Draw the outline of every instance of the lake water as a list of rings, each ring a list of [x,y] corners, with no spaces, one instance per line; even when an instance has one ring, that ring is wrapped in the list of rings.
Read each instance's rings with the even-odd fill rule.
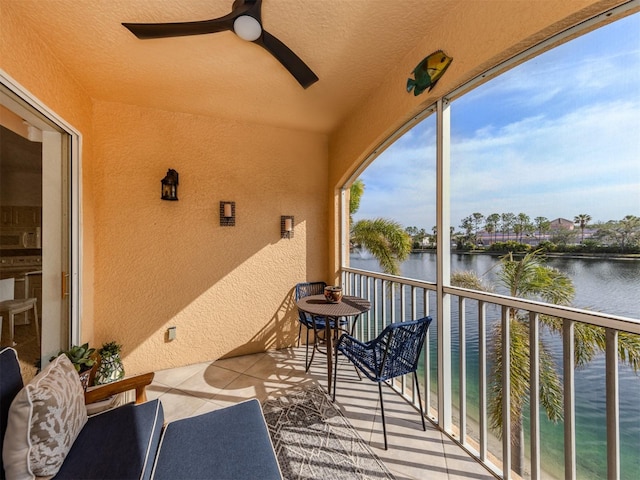
[[[564,257],[547,259],[547,264],[564,272],[572,279],[576,292],[574,306],[637,319],[640,311],[640,260],[577,259]],[[600,354],[586,366],[575,372],[577,474],[580,479],[605,479],[606,475],[605,357]],[[621,479],[640,479],[640,376],[624,365],[620,366],[620,404]],[[563,425],[550,423],[543,412],[541,420],[542,469],[558,478],[563,478]],[[472,307],[467,313],[467,400],[470,418],[477,420],[478,391],[477,318]],[[451,254],[451,272],[470,270],[480,274],[484,281],[497,287],[495,292],[506,293],[497,286],[496,274],[498,257],[486,255]],[[436,278],[436,258],[434,253],[413,253],[401,266],[401,276],[434,282]],[[369,255],[351,254],[351,267],[380,272],[378,262]],[[540,333],[556,360],[556,364],[561,366],[562,342],[556,334]],[[458,393],[458,367],[454,360],[453,371],[453,396],[456,404]],[[457,321],[452,326],[452,341],[453,359],[457,358]],[[432,329],[431,346],[432,356],[435,361],[437,329]],[[488,318],[497,321],[500,311],[488,312]],[[457,319],[457,302],[453,302],[452,313]],[[528,418],[524,423],[528,433]],[[434,369],[432,378],[436,377]]]

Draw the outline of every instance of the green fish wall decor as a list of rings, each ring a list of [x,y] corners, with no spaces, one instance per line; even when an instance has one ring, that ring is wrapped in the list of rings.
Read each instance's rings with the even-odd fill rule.
[[[451,63],[453,59],[445,54],[441,49],[425,57],[416,67],[413,71],[414,78],[408,78],[407,83],[407,93],[413,90],[414,96],[420,95],[429,87],[429,91],[434,88],[436,84],[445,72]]]

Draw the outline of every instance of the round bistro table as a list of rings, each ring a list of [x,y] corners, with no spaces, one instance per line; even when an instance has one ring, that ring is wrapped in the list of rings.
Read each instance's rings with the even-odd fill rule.
[[[331,394],[332,387],[333,351],[331,329],[329,319],[333,319],[336,326],[339,317],[355,316],[356,320],[359,315],[370,310],[371,306],[370,302],[363,298],[352,296],[343,296],[341,302],[335,303],[329,303],[323,295],[312,295],[299,299],[296,304],[299,309],[314,316],[318,316],[328,318],[325,322],[325,336],[327,353],[328,393]]]

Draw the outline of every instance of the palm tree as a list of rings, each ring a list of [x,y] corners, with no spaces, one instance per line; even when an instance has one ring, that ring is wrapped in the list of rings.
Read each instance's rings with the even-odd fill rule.
[[[581,231],[581,242],[584,242],[584,231],[589,221],[591,221],[592,217],[590,215],[586,214],[580,214],[574,217],[574,224],[578,225]]]
[[[474,226],[474,243],[477,243],[477,238],[479,230],[479,226],[482,221],[484,220],[484,216],[482,213],[476,212],[472,214],[472,215]]]
[[[486,221],[485,228],[488,233],[494,233],[493,241],[496,242],[496,237],[498,225],[500,221],[500,214],[494,213],[487,216]]]
[[[570,305],[575,293],[573,283],[569,277],[556,269],[545,265],[539,250],[530,253],[516,261],[510,253],[500,259],[498,278],[502,286],[508,289],[510,296],[537,300],[560,305]],[[511,390],[510,395],[510,418],[512,429],[512,463],[514,471],[522,473],[524,454],[523,408],[529,396],[530,374],[529,315],[511,307],[508,312],[508,320],[510,324],[510,359],[509,370]],[[563,418],[563,391],[557,368],[548,348],[540,336],[540,403],[550,420],[556,422]],[[503,370],[502,347],[503,342],[501,325],[497,322],[492,333],[495,340],[489,353],[492,369],[492,382],[490,387],[489,416],[490,426],[501,437],[503,400],[502,381]],[[605,350],[606,344],[604,329],[579,322],[575,327],[575,367],[583,366],[594,358],[596,354]],[[619,357],[637,372],[640,367],[640,336],[620,332],[619,339]],[[474,271],[452,274],[452,284],[482,290],[489,290],[479,279],[473,280]],[[553,333],[561,335],[563,320],[541,314],[540,319],[541,325]]]
[[[612,245],[617,245],[623,253],[627,248],[640,246],[640,217],[632,215],[626,215],[622,220],[616,221],[609,221],[603,224],[599,224],[594,237]]]
[[[547,218],[542,216],[537,216],[534,220],[538,233],[538,240],[540,241],[543,235],[549,230],[550,222]]]
[[[508,236],[515,222],[515,215],[512,213],[502,213],[501,216],[502,239],[504,242],[505,236],[505,232]]]
[[[524,213],[519,213],[515,218],[514,228],[514,232],[518,233],[517,241],[522,242],[523,238],[523,234],[530,231],[531,225],[530,217]]]
[[[619,227],[616,229],[617,235],[620,239],[620,242],[623,253],[626,247],[636,238],[640,235],[640,217],[632,215],[626,215],[619,223]]]
[[[359,209],[361,198],[364,193],[365,186],[362,180],[358,179],[351,185],[350,190],[350,201],[349,208],[350,220],[350,224],[353,224],[352,215]]]
[[[360,245],[370,251],[373,256],[378,260],[383,272],[393,275],[400,275],[400,263],[406,259],[411,251],[412,243],[411,237],[398,222],[382,218],[371,220],[366,219],[353,222],[352,217],[359,208],[361,198],[365,190],[363,181],[358,178],[350,188],[350,231],[351,243]]]

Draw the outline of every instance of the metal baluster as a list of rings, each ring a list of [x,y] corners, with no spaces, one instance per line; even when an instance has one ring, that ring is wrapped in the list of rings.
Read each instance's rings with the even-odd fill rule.
[[[465,303],[465,298],[460,296],[458,297],[459,319],[459,405],[460,441],[464,446],[466,443],[466,362],[466,339],[465,324],[466,320]]]
[[[570,320],[564,319],[563,324],[563,364],[564,386],[564,449],[565,471],[565,480],[576,480],[576,475],[575,426],[575,403],[574,364],[575,353],[574,338],[574,321]]]
[[[431,379],[430,370],[430,329],[427,329],[424,348],[424,370],[423,374],[425,387],[424,390],[425,411],[429,417],[431,414],[431,400],[430,377]],[[423,301],[424,315],[429,316],[429,305],[428,290],[423,288]]]
[[[531,470],[531,480],[538,480],[541,474],[540,467],[540,412],[539,387],[539,314],[530,311],[529,318],[530,367],[530,426]]]
[[[488,440],[487,427],[487,363],[486,359],[487,353],[486,330],[486,302],[480,301],[478,305],[478,313],[479,361],[479,422],[480,458],[483,462],[487,461]]]
[[[619,480],[620,476],[620,443],[619,420],[619,389],[618,350],[618,330],[607,328],[606,331],[606,413],[607,435],[607,478],[610,480]]]
[[[511,478],[511,436],[510,413],[510,402],[511,398],[510,391],[510,331],[509,308],[502,305],[501,324],[502,322],[502,388],[503,392],[502,407],[502,424],[503,468],[503,479],[507,480]]]

